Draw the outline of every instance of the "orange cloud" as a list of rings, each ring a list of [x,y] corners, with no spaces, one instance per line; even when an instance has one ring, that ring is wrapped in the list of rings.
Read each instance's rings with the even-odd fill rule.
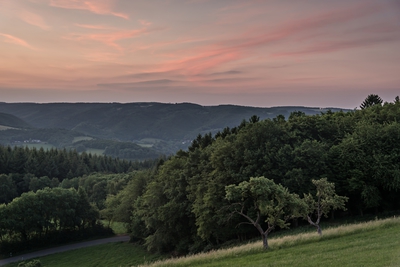
[[[50,3],[51,6],[67,9],[71,9],[86,10],[95,14],[104,15],[110,15],[123,18],[125,19],[129,19],[129,16],[127,14],[114,12],[112,9],[113,3],[116,1],[110,0],[101,0],[103,1],[88,0],[82,1],[84,0],[51,0]]]
[[[34,50],[37,50],[25,41],[21,39],[14,36],[8,34],[0,33],[0,36],[6,37],[5,38],[4,42],[15,44],[21,46]]]

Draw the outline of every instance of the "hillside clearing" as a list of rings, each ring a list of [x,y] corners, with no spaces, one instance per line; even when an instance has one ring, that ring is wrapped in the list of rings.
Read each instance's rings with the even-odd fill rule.
[[[0,131],[4,130],[13,129],[18,129],[16,128],[7,126],[1,125],[0,126]]]
[[[74,143],[81,141],[89,140],[93,140],[93,139],[92,137],[82,136],[77,136],[79,137],[74,137],[73,141],[71,142]]]

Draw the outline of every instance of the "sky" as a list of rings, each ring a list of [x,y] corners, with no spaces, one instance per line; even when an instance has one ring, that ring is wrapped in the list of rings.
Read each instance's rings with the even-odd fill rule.
[[[189,102],[204,105],[230,104],[262,107],[285,106],[301,106],[355,108],[370,94],[378,94],[384,101],[391,102],[400,94],[400,0],[168,0],[0,0],[0,102],[153,102],[174,103]]]

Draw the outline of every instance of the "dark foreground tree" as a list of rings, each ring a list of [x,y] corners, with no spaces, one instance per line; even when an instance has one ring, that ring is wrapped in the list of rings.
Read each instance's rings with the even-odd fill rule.
[[[364,100],[360,106],[361,109],[364,109],[370,107],[374,105],[380,105],[384,102],[383,101],[379,96],[374,94],[369,94],[365,100]]]
[[[307,212],[304,217],[310,224],[316,227],[319,235],[323,235],[320,226],[320,220],[323,214],[326,218],[328,213],[332,210],[340,209],[345,210],[345,203],[347,202],[348,198],[344,196],[340,196],[335,193],[335,184],[327,181],[327,178],[323,178],[319,180],[312,180],[312,182],[316,187],[316,198],[310,194],[304,194],[304,199],[307,204],[308,208]],[[315,215],[316,219],[314,222],[311,218]]]
[[[301,200],[297,194],[293,194],[288,191],[288,189],[279,184],[274,183],[274,181],[263,177],[258,177],[254,178],[250,178],[250,180],[242,182],[238,185],[232,185],[226,186],[226,199],[234,203],[230,206],[235,210],[232,212],[242,216],[248,220],[245,223],[253,225],[260,232],[263,242],[264,249],[268,249],[268,235],[275,227],[286,228],[289,226],[288,220],[298,217],[306,208],[305,203]],[[261,220],[262,216],[266,218],[267,227],[264,231]]]

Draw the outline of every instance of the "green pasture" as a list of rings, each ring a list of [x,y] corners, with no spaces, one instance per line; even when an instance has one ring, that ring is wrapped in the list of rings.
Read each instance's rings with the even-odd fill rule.
[[[345,225],[325,230],[320,238],[317,233],[307,233],[275,238],[270,239],[270,250],[263,250],[261,241],[228,249],[208,252],[186,257],[179,259],[172,259],[161,261],[148,265],[141,265],[150,267],[167,266],[212,266],[216,267],[223,266],[269,266],[273,267],[284,266],[308,267],[327,266],[361,266],[365,267],[386,266],[400,266],[400,218],[391,218],[393,219],[379,220],[351,225]]]
[[[138,143],[137,145],[141,146],[142,147],[149,148],[153,147],[153,144],[144,144]]]
[[[11,129],[15,129],[17,128],[2,125],[0,125],[0,131],[5,130]]]
[[[163,140],[155,138],[144,138],[140,140],[140,143],[145,144],[154,144]]]
[[[150,254],[139,246],[128,243],[116,243],[103,245],[56,254],[40,258],[43,266],[61,267],[72,266],[90,267],[95,266],[117,266],[146,266],[150,267],[163,266],[267,266],[275,267],[284,266],[316,267],[321,266],[361,266],[366,267],[371,266],[400,266],[400,218],[394,218],[382,220],[376,220],[364,223],[345,225],[323,230],[323,236],[319,237],[315,232],[281,236],[269,239],[270,250],[263,250],[261,242],[255,242],[240,246],[179,258],[163,260],[161,256]],[[17,267],[17,263],[6,266]]]
[[[74,143],[81,141],[92,140],[94,139],[92,137],[84,136],[77,136],[79,137],[74,137],[73,141],[71,142]]]
[[[74,250],[46,256],[39,259],[43,267],[68,267],[72,266],[87,267],[93,267],[124,266],[133,266],[157,260],[161,258],[160,255],[155,255],[151,254],[138,245],[125,242],[117,242]],[[19,263],[12,263],[14,264],[5,265],[8,267],[17,267]]]

